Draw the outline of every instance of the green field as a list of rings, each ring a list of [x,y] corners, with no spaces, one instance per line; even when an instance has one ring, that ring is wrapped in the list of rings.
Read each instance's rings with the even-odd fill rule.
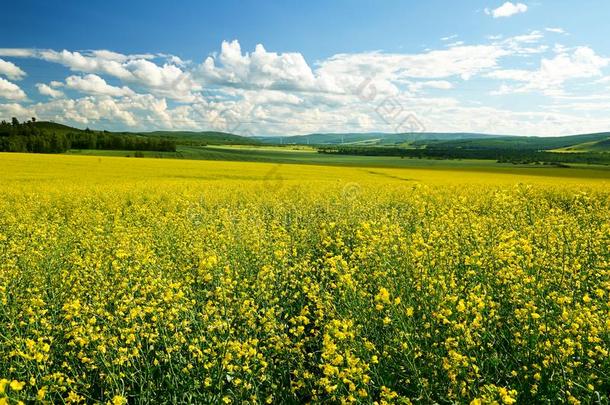
[[[571,164],[569,168],[558,168],[550,165],[498,163],[492,160],[461,159],[457,160],[405,158],[386,156],[361,156],[324,154],[318,153],[315,149],[304,146],[228,146],[189,146],[179,145],[176,152],[141,152],[143,157],[150,158],[250,162],[260,162],[286,164],[307,164],[337,166],[393,168],[413,168],[447,170],[475,171],[498,173],[515,173],[527,175],[562,177],[581,177],[604,178],[610,177],[610,167],[602,165]],[[135,157],[135,151],[71,150],[67,154],[78,155],[128,157]]]
[[[500,136],[464,133],[412,133],[314,134],[286,137],[246,137],[228,133],[208,131],[113,132],[75,128],[51,122],[26,122],[18,125],[4,124],[0,127],[0,150],[10,152],[61,153],[83,155],[241,161],[382,167],[436,167],[464,169],[486,169],[545,168],[549,166],[580,167],[585,164],[595,168],[610,167],[610,141],[607,133],[552,137]]]

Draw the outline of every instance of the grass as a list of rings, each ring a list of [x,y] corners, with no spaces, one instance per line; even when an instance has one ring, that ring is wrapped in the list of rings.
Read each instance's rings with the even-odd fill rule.
[[[566,147],[551,150],[551,152],[564,153],[592,152],[610,152],[610,138],[606,138],[608,139],[580,143]]]
[[[534,175],[568,177],[589,177],[604,178],[610,176],[610,167],[602,165],[571,164],[569,168],[558,169],[551,166],[530,164],[517,165],[506,163],[501,164],[491,160],[462,159],[458,160],[422,159],[379,156],[364,156],[321,154],[306,146],[223,146],[196,147],[192,146],[179,146],[177,152],[142,152],[144,157],[151,158],[251,162],[261,162],[283,164],[307,164],[329,166],[372,167],[389,168],[415,168],[441,170],[456,170],[497,173],[520,173]],[[108,156],[121,157],[128,156],[133,157],[135,152],[125,151],[75,150],[66,153],[71,155]]]

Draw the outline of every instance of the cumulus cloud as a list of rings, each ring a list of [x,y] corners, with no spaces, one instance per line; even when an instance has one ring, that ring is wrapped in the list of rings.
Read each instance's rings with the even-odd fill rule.
[[[428,88],[444,90],[452,89],[454,87],[452,83],[448,81],[444,80],[437,80],[435,81],[428,81],[416,82],[409,85],[409,89],[413,92],[416,92],[422,89]]]
[[[64,96],[63,92],[54,88],[49,85],[42,83],[37,83],[36,86],[40,94],[43,95],[48,96],[52,98],[59,98]]]
[[[38,51],[38,56],[44,60],[61,64],[69,68],[74,71],[96,73],[102,73],[117,77],[121,79],[129,79],[130,73],[114,56],[108,59],[94,54],[90,56],[84,55],[79,52],[73,52],[66,50],[61,51],[47,50]]]
[[[257,45],[252,53],[243,52],[238,41],[223,41],[219,55],[209,57],[202,63],[189,69],[184,61],[164,54],[165,64],[156,63],[153,55],[126,55],[106,50],[81,52],[65,50],[3,50],[7,54],[23,54],[61,64],[73,71],[88,73],[96,83],[82,83],[80,79],[71,78],[70,87],[93,94],[119,95],[127,91],[109,88],[100,82],[102,75],[114,77],[127,84],[135,90],[190,103],[197,101],[204,86],[223,88],[227,94],[229,89],[263,89],[290,92],[302,92],[355,95],[367,80],[375,80],[375,91],[381,94],[397,94],[400,90],[400,84],[412,79],[426,79],[435,80],[456,77],[466,80],[497,65],[499,58],[516,52],[504,44],[474,45],[451,44],[450,48],[411,54],[395,54],[379,52],[368,52],[353,54],[338,54],[311,66],[299,52],[278,53],[267,51],[262,44]]]
[[[387,94],[395,94],[399,92],[398,83],[412,79],[438,79],[459,78],[463,80],[467,80],[480,73],[496,67],[500,58],[511,53],[498,45],[473,45],[471,46],[457,46],[441,50],[435,50],[417,54],[390,54],[378,52],[355,54],[344,54],[336,55],[322,62],[317,73],[338,88],[349,89],[357,92],[359,87],[364,80],[370,79],[374,81],[377,92]]]
[[[552,59],[542,58],[538,70],[508,69],[497,70],[489,73],[487,77],[525,83],[517,86],[509,86],[505,85],[495,92],[496,95],[534,91],[540,91],[548,95],[559,95],[563,93],[562,86],[568,80],[598,77],[603,75],[603,68],[610,64],[610,59],[597,55],[593,49],[585,46],[575,48],[571,54],[563,50]]]
[[[32,116],[31,110],[25,107],[18,103],[3,103],[5,104],[0,103],[0,117],[5,120],[11,117],[17,117],[21,119],[26,119]]]
[[[160,66],[146,59],[135,59],[124,64],[125,68],[130,72],[131,76],[127,81],[138,84],[157,94],[176,99],[186,101],[191,101],[195,98],[191,92],[201,90],[201,86],[193,80],[190,73],[184,71],[176,65],[166,63]]]
[[[309,63],[299,52],[276,53],[259,44],[252,50],[244,50],[236,40],[222,42],[220,50],[199,63],[185,61],[172,55],[156,54],[127,55],[107,50],[72,51],[0,49],[0,55],[32,57],[63,65],[71,71],[63,81],[56,80],[36,85],[39,93],[50,98],[40,102],[0,104],[0,111],[4,116],[35,117],[78,125],[119,130],[126,127],[135,130],[163,129],[216,130],[246,134],[277,134],[319,132],[395,131],[398,118],[380,112],[380,104],[391,103],[402,113],[411,113],[419,117],[428,131],[468,131],[502,133],[557,133],[567,128],[575,133],[578,128],[597,129],[605,123],[600,120],[587,120],[568,111],[539,111],[529,114],[480,106],[476,106],[477,90],[484,96],[494,87],[497,94],[540,92],[557,100],[571,79],[603,79],[609,60],[587,47],[569,48],[562,46],[549,47],[545,39],[546,28],[510,37],[495,36],[480,44],[466,45],[449,41],[455,38],[447,37],[439,49],[402,53],[375,51],[333,55],[325,59]],[[18,100],[20,88],[4,79],[11,89],[11,100]],[[465,94],[463,81],[472,81]]]
[[[144,54],[127,55],[107,50],[96,50],[84,52],[64,50],[13,49],[3,48],[0,52],[0,56],[29,57],[41,59],[46,61],[60,64],[75,72],[106,75],[111,76],[155,94],[182,101],[192,101],[197,97],[192,93],[201,90],[201,85],[192,79],[190,72],[185,71],[177,65],[185,63],[180,59],[167,54],[162,57],[168,61],[161,66],[151,61],[159,55]]]
[[[102,78],[94,74],[88,74],[84,76],[70,76],[66,78],[66,86],[67,88],[79,91],[83,93],[97,95],[103,95],[115,97],[120,97],[135,94],[132,90],[126,86],[118,87],[110,85]]]
[[[106,97],[102,98],[98,98],[93,96],[89,96],[78,99],[58,99],[45,103],[39,103],[30,107],[33,114],[38,117],[63,122],[67,121],[71,123],[86,125],[93,123],[105,126],[111,125],[127,126],[134,127],[138,125],[138,121],[132,112],[118,101]]]
[[[511,52],[500,45],[481,45],[463,46],[458,44],[447,49],[437,50],[416,54],[395,54],[379,52],[370,52],[351,54],[338,54],[319,62],[315,70],[311,68],[300,53],[280,53],[268,52],[259,44],[252,53],[243,53],[238,41],[224,41],[218,57],[209,57],[198,68],[198,76],[205,84],[222,85],[237,88],[260,88],[280,90],[304,91],[351,94],[367,79],[374,78],[379,92],[390,93],[397,93],[396,82],[410,78],[427,79],[436,79],[457,76],[465,80],[485,70],[496,66],[499,58],[507,55]]]
[[[494,18],[510,17],[516,14],[525,13],[528,9],[528,5],[521,3],[513,3],[509,1],[494,9],[485,8],[485,13],[492,16]]]
[[[24,48],[0,48],[0,56],[9,57],[35,57],[36,53],[36,49]]]
[[[65,50],[60,52],[50,51],[42,51],[40,55],[43,59],[63,64],[74,71],[105,74],[115,77],[121,80],[141,87],[156,94],[179,100],[188,101],[194,98],[192,91],[196,91],[201,89],[200,85],[191,79],[190,73],[184,71],[174,64],[166,63],[160,66],[150,61],[153,55],[124,55],[108,51],[93,51],[88,55],[84,55],[78,52],[72,52]]]
[[[323,87],[325,83],[319,83],[311,69],[301,54],[297,53],[286,53],[280,54],[266,51],[262,44],[258,44],[253,52],[243,54],[239,42],[235,40],[230,42],[223,41],[218,59],[210,56],[199,66],[198,71],[199,78],[208,83],[239,87],[314,90],[319,87]]]
[[[7,80],[0,78],[0,98],[4,98],[10,100],[25,100],[27,97],[24,91],[17,85]]]
[[[0,58],[0,75],[3,75],[13,80],[19,80],[23,78],[27,74],[23,70],[13,63],[9,61],[6,61]]]

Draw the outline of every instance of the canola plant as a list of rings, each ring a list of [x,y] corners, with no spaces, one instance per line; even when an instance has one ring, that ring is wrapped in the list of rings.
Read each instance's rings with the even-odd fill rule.
[[[191,162],[53,156],[3,155],[0,209],[0,403],[298,403],[302,402],[357,403],[609,403],[610,381],[610,193],[606,181],[534,176],[496,175],[469,182],[467,173],[376,169],[277,166],[251,163]]]

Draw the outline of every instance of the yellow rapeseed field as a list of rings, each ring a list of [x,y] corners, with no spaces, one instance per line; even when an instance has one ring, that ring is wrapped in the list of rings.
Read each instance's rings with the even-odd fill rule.
[[[581,169],[528,169],[487,171],[363,168],[69,156],[0,154],[0,404],[29,403],[279,403],[318,402],[341,403],[608,403],[610,390],[610,193],[607,172]]]

